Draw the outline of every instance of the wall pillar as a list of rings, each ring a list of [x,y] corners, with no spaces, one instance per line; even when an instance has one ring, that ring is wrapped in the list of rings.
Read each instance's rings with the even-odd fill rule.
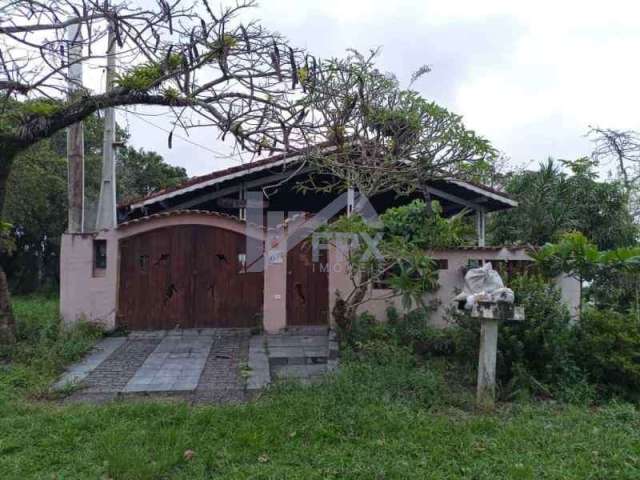
[[[479,247],[485,247],[486,245],[485,237],[486,217],[486,212],[483,210],[476,210],[476,220],[477,238],[477,242]]]
[[[283,212],[268,212],[268,227],[265,237],[264,272],[264,299],[263,328],[268,333],[277,333],[286,327],[286,289],[287,267],[286,234]]]
[[[112,230],[107,230],[96,234],[63,234],[61,238],[60,269],[60,313],[65,325],[70,325],[82,320],[101,324],[104,329],[111,330],[115,327],[117,306],[118,272],[118,243],[117,234]],[[107,264],[106,269],[99,271],[94,270],[94,240],[106,240],[107,246]]]

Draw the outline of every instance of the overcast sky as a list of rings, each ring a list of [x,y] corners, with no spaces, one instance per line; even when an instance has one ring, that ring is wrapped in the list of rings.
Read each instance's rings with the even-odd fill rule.
[[[427,99],[433,100],[464,116],[466,125],[488,138],[516,165],[536,164],[547,157],[573,158],[590,153],[590,143],[584,137],[589,125],[620,128],[640,129],[640,2],[633,0],[586,1],[560,0],[515,1],[511,0],[262,0],[249,16],[261,20],[264,26],[287,36],[294,45],[305,48],[318,57],[343,56],[347,47],[364,51],[381,46],[380,69],[394,73],[406,86],[413,71],[423,64],[429,64],[433,70],[414,85]],[[216,140],[217,132],[201,130],[190,137],[199,147],[174,138],[173,150],[167,150],[166,133],[133,116],[121,114],[119,121],[130,124],[133,145],[160,152],[170,164],[185,166],[190,175],[197,175],[237,163],[240,159],[227,157],[228,147]],[[160,127],[170,125],[163,117],[145,117]]]

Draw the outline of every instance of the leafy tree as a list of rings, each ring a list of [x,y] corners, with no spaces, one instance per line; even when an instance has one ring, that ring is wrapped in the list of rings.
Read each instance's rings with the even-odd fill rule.
[[[67,219],[67,181],[66,136],[64,132],[58,132],[49,139],[45,139],[22,153],[11,174],[4,216],[12,226],[10,230],[14,248],[2,255],[0,263],[9,275],[9,282],[14,292],[25,293],[56,285],[59,274],[59,236],[65,231]],[[187,178],[184,169],[166,164],[158,153],[140,150],[124,145],[118,158],[117,184],[120,200],[141,196],[156,190],[171,186]],[[85,120],[85,161],[86,171],[85,194],[88,211],[96,205],[100,187],[100,179],[103,120],[94,115]],[[126,142],[128,138],[128,133],[118,128],[118,137]],[[87,215],[87,229],[91,229],[91,215]]]
[[[592,153],[592,158],[605,164],[613,165],[614,171],[624,187],[630,199],[632,214],[637,220],[640,216],[640,132],[629,130],[619,130],[595,127],[590,129],[589,134],[594,144],[594,149]]]
[[[12,172],[5,208],[5,216],[12,225],[12,232],[15,239],[16,248],[13,255],[3,256],[1,264],[8,274],[12,290],[19,293],[27,293],[42,287],[46,279],[57,278],[60,235],[64,232],[67,220],[66,210],[67,200],[66,193],[67,189],[66,182],[67,168],[66,159],[58,155],[52,147],[52,142],[41,142],[22,154],[21,160]]]
[[[494,243],[516,243],[540,245],[557,240],[563,233],[576,230],[583,233],[601,249],[607,249],[632,245],[637,241],[638,230],[628,209],[628,196],[621,184],[617,182],[598,182],[595,170],[596,163],[586,158],[582,158],[574,161],[557,162],[551,159],[541,165],[538,171],[526,171],[513,173],[506,183],[505,190],[519,202],[519,208],[495,214],[490,222],[488,234]],[[570,175],[562,170],[562,164],[570,169]]]
[[[616,249],[601,251],[580,232],[570,232],[563,235],[557,243],[546,245],[532,255],[542,272],[548,277],[552,277],[565,272],[577,278],[582,287],[584,281],[591,282],[589,292],[592,299],[596,302],[596,306],[610,308],[625,312],[634,310],[640,322],[640,247],[621,247]],[[615,303],[616,299],[624,303]]]
[[[488,168],[496,153],[487,140],[464,126],[461,117],[434,103],[426,100],[413,90],[401,88],[396,78],[377,69],[374,62],[377,50],[366,57],[353,50],[351,55],[343,60],[333,59],[324,63],[314,90],[309,97],[316,115],[320,117],[317,134],[325,147],[319,155],[311,155],[311,162],[320,173],[329,173],[333,181],[313,184],[315,188],[334,189],[354,188],[369,197],[378,193],[391,190],[401,193],[419,192],[424,196],[427,209],[431,206],[428,181],[439,178],[469,178]],[[429,69],[423,68],[414,76],[414,80]]]
[[[228,8],[212,8],[208,1],[134,2],[127,0],[70,0],[63,2],[36,2],[29,0],[17,0],[0,4],[0,42],[3,46],[0,67],[0,212],[4,212],[10,174],[21,153],[39,142],[103,109],[129,105],[156,105],[165,107],[176,114],[179,124],[184,128],[193,128],[203,125],[216,128],[223,137],[229,133],[242,149],[255,152],[265,146],[272,149],[288,149],[295,144],[304,115],[299,97],[289,93],[300,85],[299,67],[310,62],[302,51],[293,48],[277,34],[269,32],[256,23],[240,24],[236,17],[243,10],[256,4],[250,0],[242,0]],[[108,45],[121,69],[118,73],[116,85],[104,93],[93,92],[83,86],[70,74],[82,62],[104,63],[104,43]],[[5,274],[0,266],[0,343],[11,341],[16,335],[9,334],[10,304]],[[313,83],[317,72],[309,67],[304,78]],[[66,83],[75,84],[75,92],[65,99]],[[70,27],[76,31],[72,38],[67,38]]]
[[[184,168],[167,164],[159,154],[131,147],[126,147],[120,150],[117,161],[117,180],[118,198],[121,202],[148,195],[160,189],[174,186],[187,179],[187,174]]]
[[[468,226],[460,215],[446,219],[441,216],[441,206],[435,201],[428,210],[422,200],[415,200],[407,205],[390,209],[381,215],[377,224],[369,224],[358,214],[342,217],[332,224],[329,230],[338,234],[337,241],[345,234],[354,234],[360,237],[357,242],[335,242],[335,246],[347,259],[353,289],[344,296],[338,295],[332,314],[337,324],[345,333],[349,333],[356,319],[358,307],[366,301],[374,283],[384,283],[389,290],[388,298],[400,297],[406,310],[416,306],[423,309],[428,307],[424,302],[425,294],[437,289],[437,267],[429,255],[429,250],[464,244],[468,237]],[[370,247],[370,242],[362,241],[363,235],[378,240],[375,253]]]

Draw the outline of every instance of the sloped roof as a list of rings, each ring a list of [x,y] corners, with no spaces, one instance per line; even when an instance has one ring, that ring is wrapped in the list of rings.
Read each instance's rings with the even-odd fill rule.
[[[209,187],[216,184],[253,174],[276,167],[283,167],[300,162],[304,159],[306,153],[292,152],[278,154],[270,157],[215,171],[205,175],[192,177],[178,185],[160,190],[144,197],[121,203],[117,207],[134,209],[145,207],[175,197]],[[449,178],[437,180],[434,183],[447,185],[447,188],[465,192],[471,195],[479,195],[501,203],[506,208],[516,207],[518,203],[506,193],[478,183]]]

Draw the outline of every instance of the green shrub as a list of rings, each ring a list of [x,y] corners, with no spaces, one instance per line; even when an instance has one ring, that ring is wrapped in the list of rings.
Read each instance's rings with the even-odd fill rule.
[[[575,341],[575,329],[572,325],[569,311],[562,301],[559,289],[539,276],[522,275],[513,278],[509,286],[515,291],[516,303],[524,307],[526,318],[524,322],[502,323],[499,328],[497,375],[503,395],[508,397],[533,394],[537,396],[558,398],[567,400],[586,396],[577,392],[586,390],[585,375],[578,366],[573,356]],[[468,362],[477,362],[480,322],[468,316],[460,316],[456,320],[463,331],[458,336],[457,352],[462,360]]]
[[[428,312],[423,309],[416,309],[404,315],[400,316],[394,308],[390,307],[387,311],[389,328],[398,339],[401,344],[409,346],[417,354],[423,357],[449,356],[455,353],[459,328],[440,328],[430,325],[429,320]]]
[[[365,342],[375,336],[383,335],[384,326],[379,323],[373,315],[368,312],[364,312],[356,317],[356,318],[353,322],[349,331],[341,330],[340,332],[340,336],[343,341],[352,346]]]
[[[577,341],[575,347],[575,355],[581,368],[588,373],[590,379],[606,394],[616,394],[637,399],[640,398],[640,322],[635,314],[625,314],[612,310],[587,309],[583,312],[580,324],[577,330]]]
[[[354,321],[350,332],[342,334],[346,343],[356,350],[361,349],[363,345],[371,342],[405,347],[409,350],[425,358],[439,356],[449,356],[455,352],[460,332],[458,328],[437,328],[429,325],[428,312],[422,309],[417,309],[402,315],[393,307],[388,307],[387,312],[387,322],[377,321],[374,316],[367,312],[361,314]]]
[[[511,285],[516,295],[516,303],[525,307],[526,321],[503,325],[500,331],[499,344],[499,374],[502,379],[514,379],[516,384],[518,379],[512,366],[518,365],[542,384],[550,386],[552,391],[557,386],[579,382],[583,379],[572,357],[572,350],[575,337],[568,308],[562,301],[560,291],[556,286],[545,281],[542,277],[532,276],[521,276],[514,279]]]
[[[624,313],[639,309],[640,307],[640,276],[635,272],[630,272],[618,271],[611,269],[601,269],[594,276],[593,280],[589,286],[584,289],[584,299],[595,306],[599,309],[608,310],[613,310]]]

